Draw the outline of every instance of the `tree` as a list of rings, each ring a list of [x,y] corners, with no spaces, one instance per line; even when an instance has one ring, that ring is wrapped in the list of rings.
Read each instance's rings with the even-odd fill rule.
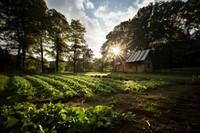
[[[91,71],[92,67],[92,63],[91,65],[93,57],[93,52],[89,47],[88,49],[88,45],[87,45],[83,47],[82,47],[81,51],[82,49],[79,59],[78,58],[77,62],[76,66],[77,64],[76,70],[79,71]]]
[[[194,2],[193,0],[189,0],[186,2],[179,0],[173,0],[169,2],[157,2],[154,4],[150,3],[149,5],[138,10],[137,14],[133,18],[132,20],[126,21],[121,23],[114,28],[114,30],[109,33],[106,38],[107,38],[101,49],[104,61],[108,61],[112,58],[104,58],[109,56],[109,50],[113,45],[117,44],[121,47],[125,48],[126,54],[129,50],[134,51],[140,49],[145,49],[149,48],[152,50],[154,67],[161,68],[177,67],[198,66],[199,62],[195,57],[199,56],[200,51],[199,46],[199,39],[200,24],[199,26],[200,18],[199,20],[200,8],[199,10],[200,2],[198,1]]]
[[[78,60],[83,48],[84,48],[84,43],[86,42],[84,38],[84,34],[86,33],[85,27],[80,23],[80,20],[73,20],[72,18],[70,26],[71,30],[70,36],[70,40],[72,43],[71,47],[71,51],[73,51],[73,72],[76,72],[76,64]]]
[[[51,48],[52,48],[52,56],[55,56],[56,60],[56,72],[60,71],[59,70],[59,64],[60,60],[62,63],[63,59],[64,55],[63,55],[67,50],[68,46],[67,43],[69,39],[69,29],[70,31],[69,25],[65,17],[65,16],[53,9],[52,9],[48,11],[48,19],[49,23],[48,30],[49,35],[51,38],[53,43],[54,43]]]
[[[35,40],[32,33],[35,29],[36,24],[40,19],[42,14],[45,12],[47,8],[45,2],[42,0],[19,0],[17,1],[13,0],[2,0],[0,3],[1,14],[0,17],[1,21],[0,26],[0,31],[1,35],[0,39],[7,43],[7,47],[9,47],[13,49],[17,49],[17,57],[16,66],[18,70],[22,70],[25,71],[25,62],[28,48],[29,50],[34,44],[35,46]]]

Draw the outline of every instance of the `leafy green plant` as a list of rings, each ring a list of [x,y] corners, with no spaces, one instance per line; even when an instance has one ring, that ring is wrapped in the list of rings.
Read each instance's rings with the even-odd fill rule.
[[[14,76],[11,80],[11,84],[13,89],[17,90],[17,92],[18,96],[16,97],[21,97],[27,99],[33,99],[34,95],[37,93],[35,88],[33,87],[32,86],[29,81],[28,81],[22,77],[18,76]]]
[[[52,86],[48,84],[48,83],[41,80],[37,78],[32,76],[27,75],[23,77],[28,80],[36,89],[37,87],[38,93],[36,94],[40,99],[47,98],[55,98],[53,99],[61,98],[63,97],[63,93],[56,89]]]
[[[9,81],[9,77],[5,75],[0,75],[0,92],[4,91],[8,86]]]
[[[94,94],[93,94],[92,90],[87,87],[87,86],[80,84],[76,81],[72,79],[68,78],[66,78],[54,75],[46,75],[52,78],[63,82],[67,84],[69,87],[77,92],[79,96],[92,97],[93,97]]]
[[[105,78],[96,78],[85,76],[72,76],[58,75],[64,78],[71,79],[76,81],[80,83],[81,84],[83,84],[93,91],[95,94],[100,95],[107,95],[113,93],[119,92],[123,90],[123,82],[116,80]]]
[[[79,94],[76,93],[78,92],[76,92],[72,89],[66,84],[65,84],[62,82],[58,80],[54,80],[54,79],[42,76],[36,75],[35,76],[35,77],[40,79],[46,82],[51,85],[55,88],[63,93],[64,97],[72,97]]]
[[[5,106],[1,107],[0,114],[0,126],[1,124],[0,131],[3,132],[66,132],[71,133],[90,132],[94,132],[102,128],[109,128],[121,123],[125,121],[129,121],[133,119],[134,115],[131,112],[125,113],[114,111],[110,107],[106,106],[99,106],[86,108],[74,107],[67,107],[60,103],[54,104],[50,103],[48,104],[44,104],[38,109],[34,104],[28,103],[20,103],[10,106]]]
[[[140,92],[144,91],[148,89],[155,89],[160,87],[164,87],[165,86],[170,85],[170,82],[162,81],[149,80],[147,81],[126,81],[126,84],[124,89],[125,91],[136,92]]]

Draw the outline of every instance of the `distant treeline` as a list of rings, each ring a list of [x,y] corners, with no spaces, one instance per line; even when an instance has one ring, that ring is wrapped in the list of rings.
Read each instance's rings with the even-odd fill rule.
[[[134,51],[142,49],[151,49],[154,68],[161,69],[161,68],[188,67],[200,67],[200,1],[189,0],[185,2],[178,0],[171,0],[173,1],[163,2],[151,3],[147,6],[140,9],[134,17],[128,21],[122,22],[118,25],[106,36],[107,40],[100,49],[103,55],[103,60],[108,62],[113,59],[109,56],[111,48],[116,45],[121,47],[124,51],[124,53],[129,53],[130,51]]]

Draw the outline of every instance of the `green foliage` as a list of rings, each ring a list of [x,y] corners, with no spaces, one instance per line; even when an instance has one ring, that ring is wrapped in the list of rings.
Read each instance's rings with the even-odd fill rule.
[[[39,27],[38,28],[38,23],[42,23],[42,19],[45,18],[45,13],[47,9],[46,3],[42,0],[32,1],[24,1],[20,0],[16,2],[16,1],[12,0],[6,1],[7,0],[2,0],[0,3],[1,12],[2,14],[0,18],[0,20],[4,22],[5,23],[0,25],[1,31],[0,39],[5,41],[7,43],[6,47],[12,48],[18,51],[17,54],[17,59],[16,64],[18,69],[21,70],[21,67],[24,71],[25,67],[25,62],[27,53],[31,54],[34,50],[29,50],[34,48],[37,39],[35,39],[34,35],[36,35],[35,33]]]
[[[70,88],[76,91],[79,95],[79,96],[92,97],[93,95],[93,91],[92,93],[91,88],[90,90],[87,86],[79,84],[79,83],[74,80],[67,78],[62,77],[53,75],[48,75],[48,76],[57,80],[59,80],[65,83],[69,86],[70,86]]]
[[[55,75],[51,74],[48,74],[44,75],[35,75],[31,76],[27,75],[22,77],[18,76],[14,76],[11,80],[12,92],[11,94],[6,94],[5,92],[5,98],[11,102],[18,102],[24,99],[32,101],[42,100],[56,100],[64,98],[70,98],[78,96],[80,97],[89,98],[93,98],[97,96],[107,95],[115,93],[124,92],[128,92],[133,93],[142,92],[146,90],[159,88],[165,86],[172,84],[170,83],[172,82],[165,81],[157,78],[157,79],[137,81],[131,80],[120,80],[109,78],[104,78],[107,76],[100,76],[93,77],[85,76],[71,75],[57,74]]]
[[[49,47],[51,47],[52,51],[50,52],[52,57],[55,58],[56,62],[56,72],[62,72],[63,70],[63,65],[65,64],[61,63],[62,58],[63,60],[64,54],[68,49],[68,46],[66,42],[70,41],[69,40],[69,37],[70,29],[69,25],[64,15],[58,12],[54,9],[50,9],[47,14],[48,14],[47,21],[48,19],[49,23],[47,31],[49,32],[49,36],[51,37],[51,41],[53,42],[53,45]],[[58,69],[61,68],[61,70]]]
[[[66,62],[59,62],[59,70],[58,68],[59,72],[65,72],[66,66]]]
[[[162,81],[175,82],[188,82],[188,83],[192,81],[192,75],[188,75],[187,73],[189,72],[186,72],[186,75],[183,71],[181,74],[171,74],[171,72],[161,73],[121,73],[123,72],[101,73],[92,72],[88,73],[84,73],[81,75],[84,75],[94,77],[104,77],[116,79],[125,80],[151,80],[149,79],[154,80]],[[198,72],[198,71],[190,69],[192,71],[196,71],[197,74]]]
[[[52,86],[48,84],[48,83],[41,80],[32,76],[27,75],[23,77],[28,80],[33,86],[34,87],[40,92],[38,94],[37,92],[37,96],[41,99],[48,98],[61,98],[63,97],[63,93],[56,89]]]
[[[11,58],[16,58],[16,62],[17,70],[21,72],[43,72],[44,68],[48,67],[48,65],[45,66],[44,54],[47,54],[56,61],[56,72],[64,72],[66,64],[63,61],[66,56],[70,56],[72,54],[68,51],[75,51],[73,60],[81,62],[81,64],[85,64],[85,67],[81,68],[80,66],[80,70],[86,70],[88,63],[92,57],[92,50],[87,47],[86,42],[84,38],[86,31],[85,27],[81,24],[80,20],[71,20],[70,26],[65,16],[59,12],[54,9],[48,9],[44,0],[29,1],[29,0],[24,1],[22,0],[17,1],[13,0],[2,0],[0,3],[1,14],[0,17],[0,21],[5,23],[0,24],[1,33],[0,36],[0,41],[5,42],[4,49],[0,48],[0,52],[1,58],[4,63],[0,66],[5,72],[8,68],[14,70],[12,66],[15,61]],[[17,57],[10,55],[13,51],[17,53]],[[73,46],[72,45],[70,49],[68,45],[69,40]],[[81,60],[80,56],[85,57]]]
[[[108,79],[103,79],[105,78],[98,79],[100,78],[95,78],[80,76],[63,76],[63,77],[74,80],[86,86],[92,90],[95,94],[100,95],[107,95],[112,93],[119,92],[123,89],[122,86],[123,88],[123,84],[122,82],[118,82],[115,80],[108,81],[110,80]]]
[[[8,86],[9,82],[9,77],[5,75],[0,74],[0,92],[4,91]]]
[[[22,77],[18,76],[14,76],[11,80],[11,83],[13,90],[17,90],[17,94],[19,95],[15,96],[20,98],[27,99],[33,99],[35,94],[37,93],[35,88],[33,87],[32,86],[29,81],[28,81]]]
[[[41,61],[40,58],[37,58],[31,57],[27,59],[26,60],[26,72],[32,73],[30,72],[34,73],[32,72],[37,73],[41,73],[42,71]],[[45,59],[44,60],[44,67],[48,68],[50,63]]]
[[[66,132],[70,133],[87,132],[94,132],[102,128],[109,128],[114,126],[123,122],[132,120],[133,116],[135,116],[130,113],[124,113],[113,111],[110,107],[104,106],[99,106],[86,108],[70,107],[66,107],[59,103],[55,104],[50,103],[48,104],[44,104],[39,108],[32,104],[28,103],[21,103],[10,106],[6,106],[0,107],[0,126],[1,124],[0,131],[3,132]]]
[[[81,24],[80,20],[76,20],[72,19],[70,26],[71,30],[70,37],[70,39],[72,43],[70,51],[73,51],[73,58],[72,56],[73,62],[73,72],[74,72],[78,71],[76,70],[77,64],[76,64],[79,59],[82,52],[84,52],[84,49],[86,45],[85,44],[86,42],[84,38],[84,33],[85,35],[86,31],[85,27]]]
[[[126,84],[125,89],[123,90],[132,92],[136,93],[134,92],[140,92],[144,91],[148,89],[155,89],[161,87],[170,85],[170,82],[162,81],[148,80],[150,81],[127,81]]]
[[[58,80],[55,80],[51,78],[41,76],[37,75],[33,76],[44,81],[51,85],[55,88],[61,92],[62,92],[64,97],[72,97],[78,95],[77,92],[76,92],[70,87],[66,84],[65,84],[62,82]]]

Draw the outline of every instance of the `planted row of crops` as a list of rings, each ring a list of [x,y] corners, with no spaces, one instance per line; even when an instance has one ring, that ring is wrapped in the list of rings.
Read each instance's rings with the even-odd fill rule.
[[[125,113],[114,111],[110,107],[106,106],[99,106],[86,108],[74,107],[65,106],[60,103],[52,104],[54,103],[42,104],[38,103],[39,101],[48,100],[52,101],[64,98],[64,99],[79,96],[83,97],[88,98],[94,97],[98,95],[107,95],[115,93],[124,92],[128,92],[132,93],[148,89],[152,89],[164,86],[170,83],[163,81],[128,81],[118,80],[110,78],[100,78],[85,76],[79,76],[59,74],[55,75],[51,74],[47,74],[45,75],[35,75],[15,76],[9,77],[5,75],[0,75],[1,96],[7,95],[7,101],[13,101],[6,103],[2,100],[1,100],[0,115],[0,132],[69,132],[74,132],[72,133],[81,132],[95,132],[103,128],[112,127],[116,125],[132,119],[133,115],[130,113]],[[29,101],[33,103],[25,102],[23,101]],[[33,104],[35,101],[37,105]]]
[[[86,86],[77,82],[77,81],[70,78],[67,78],[62,76],[50,75],[45,75],[57,81],[60,81],[66,84],[71,88],[78,93],[79,96],[92,97],[94,94],[91,88],[89,88]]]
[[[110,107],[106,106],[100,106],[85,108],[73,107],[69,107],[65,106],[60,103],[54,104],[50,103],[48,104],[44,104],[40,108],[33,104],[29,103],[20,103],[15,105],[7,106],[0,107],[0,132],[39,132],[43,133],[48,132],[65,132],[69,133],[88,132],[95,132],[99,129],[111,127],[115,126],[116,124],[120,124],[126,121],[130,121],[134,116],[130,113],[122,113],[115,111],[113,111]]]
[[[60,76],[51,75],[51,77],[60,80],[58,79],[62,80],[67,81],[71,80],[74,81],[83,86],[85,86],[91,90],[96,94],[101,95],[106,95],[117,92],[121,91],[123,86],[123,82],[119,82],[115,80],[108,81],[107,79],[103,78],[102,79],[89,77],[83,76],[74,76],[58,75]]]
[[[164,86],[169,84],[169,82],[161,81],[155,81],[151,80],[147,81],[122,81],[109,78],[99,78],[84,76],[83,76],[61,75],[63,74],[56,75],[48,74],[46,75],[37,75],[29,76],[31,75],[21,76],[15,76],[11,78],[8,77],[3,75],[0,76],[2,84],[1,87],[3,91],[8,85],[8,83],[10,84],[12,91],[17,92],[15,93],[17,94],[13,96],[23,99],[32,100],[53,100],[78,96],[89,98],[93,97],[97,95],[107,95],[120,92],[130,92],[132,93],[149,89],[152,89]]]

